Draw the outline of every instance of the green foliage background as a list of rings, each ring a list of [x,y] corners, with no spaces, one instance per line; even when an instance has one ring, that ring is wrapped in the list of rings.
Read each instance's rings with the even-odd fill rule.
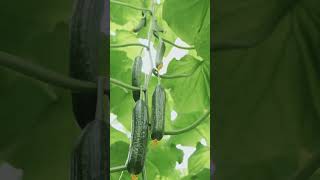
[[[205,111],[210,109],[210,0],[195,0],[191,1],[179,0],[162,0],[161,3],[156,5],[156,14],[158,22],[165,30],[164,37],[174,43],[177,37],[190,45],[194,45],[196,49],[191,51],[180,60],[173,59],[170,63],[167,70],[167,74],[176,74],[189,73],[196,69],[192,76],[176,79],[162,79],[161,83],[166,90],[168,99],[166,113],[166,130],[176,129],[186,127],[199,118]],[[163,139],[156,147],[149,142],[146,164],[148,179],[168,179],[173,180],[182,178],[179,171],[175,169],[176,162],[181,163],[183,156],[183,152],[175,146],[177,145],[192,146],[197,148],[190,158],[188,167],[189,171],[183,179],[209,179],[210,173],[210,122],[208,117],[201,125],[187,133]],[[111,3],[111,13],[110,30],[116,34],[110,37],[110,44],[118,44],[135,43],[139,42],[139,38],[147,39],[147,34],[149,22],[143,30],[136,34],[131,31],[139,22],[141,15],[141,11],[134,10]],[[134,58],[140,54],[141,47],[127,47],[120,49],[111,49],[110,68],[111,77],[120,80],[124,82],[131,83],[131,68]],[[117,120],[128,130],[131,130],[132,111],[134,104],[131,92],[117,86],[111,86],[111,112],[117,116]],[[110,148],[111,166],[117,166],[122,165],[126,162],[129,145],[129,140],[126,135],[111,127],[111,141]],[[148,0],[146,4],[141,0],[123,0],[122,2],[141,7],[146,7],[150,4]],[[149,88],[149,105],[151,105],[151,96],[157,82],[157,78],[153,76]],[[170,115],[172,110],[176,111],[178,115],[175,121],[170,121]],[[111,174],[111,179],[118,180],[120,176],[121,172]],[[125,171],[121,179],[130,179],[130,175]],[[167,44],[165,56],[171,51],[172,46]],[[206,141],[208,146],[204,146],[199,142],[203,137]],[[150,61],[147,58],[143,60]]]
[[[230,43],[239,47],[225,50],[217,49],[213,51],[215,68],[213,72],[214,82],[214,121],[213,125],[215,162],[217,167],[215,177],[218,180],[284,180],[288,179],[311,158],[314,153],[319,153],[319,135],[320,93],[319,68],[320,56],[319,52],[320,42],[320,0],[310,0],[293,1],[285,0],[251,0],[245,1],[226,0],[222,1],[214,1],[213,6],[213,32],[214,36],[213,47]],[[319,172],[310,179],[315,180],[320,179]],[[249,48],[240,48],[249,44],[253,45]]]

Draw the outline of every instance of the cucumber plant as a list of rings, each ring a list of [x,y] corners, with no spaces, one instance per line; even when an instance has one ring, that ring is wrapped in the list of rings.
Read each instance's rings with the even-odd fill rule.
[[[118,175],[111,175],[111,179],[128,179],[131,175],[131,179],[146,178],[156,179],[160,177],[169,178],[159,172],[154,172],[154,168],[161,162],[154,162],[155,167],[150,168],[150,159],[147,157],[155,156],[154,151],[160,151],[166,143],[170,147],[169,143],[172,136],[190,132],[209,119],[209,105],[202,102],[199,104],[205,104],[204,109],[197,109],[188,113],[199,116],[198,119],[194,119],[181,128],[175,128],[175,130],[170,130],[172,125],[168,111],[172,110],[172,99],[177,97],[171,95],[174,91],[169,82],[178,82],[184,86],[188,84],[188,81],[193,82],[199,81],[197,75],[201,75],[201,80],[205,82],[207,87],[208,79],[208,59],[198,59],[193,56],[193,60],[181,60],[180,67],[175,68],[170,64],[167,70],[165,57],[169,54],[173,47],[187,51],[188,56],[198,53],[195,46],[177,44],[171,40],[178,37],[172,31],[171,27],[163,20],[164,7],[164,3],[172,0],[163,0],[159,3],[155,0],[119,1],[111,0],[111,31],[115,33],[111,38],[110,46],[111,50],[111,79],[116,78],[124,82],[131,78],[131,87],[123,86],[118,83],[111,87],[111,112],[117,115],[118,120],[131,130],[131,135],[128,141],[128,150],[122,153],[127,155],[122,164],[113,164],[113,158],[117,159],[118,156],[111,155],[111,167],[110,172]],[[188,102],[189,96],[187,93],[184,102]],[[119,16],[126,20],[126,23],[122,22]],[[132,93],[133,99],[126,99]],[[197,177],[193,173],[192,178]],[[149,97],[152,91],[152,98]],[[127,70],[131,68],[131,73]],[[193,89],[199,89],[192,86]],[[123,119],[131,120],[129,122]],[[181,109],[179,112],[184,113]],[[208,35],[205,39],[209,39]],[[177,177],[169,177],[173,179]]]
[[[105,90],[106,78],[99,76],[97,84],[97,102],[95,108],[95,115],[93,120],[88,123],[82,131],[71,154],[71,169],[70,176],[71,180],[108,180],[108,145],[108,127],[106,123],[107,117],[106,119],[107,112],[106,107],[109,107],[108,102],[106,97],[105,99]]]
[[[103,16],[103,12],[105,4],[105,0],[75,0],[74,8],[71,20],[70,32],[70,76],[74,78],[94,82],[96,82],[98,73],[99,46],[101,43],[103,37],[100,31],[100,23]],[[95,93],[87,92],[72,92],[72,102],[74,114],[78,124],[83,129],[88,123],[92,121],[95,113],[95,107],[97,96]]]
[[[71,175],[71,179],[108,179],[106,165],[107,160],[106,127],[105,117],[102,112],[106,110],[109,105],[103,107],[101,101],[103,92],[108,93],[109,91],[105,85],[99,85],[98,71],[99,65],[98,59],[100,58],[99,45],[103,38],[100,32],[100,22],[102,19],[103,10],[106,0],[76,0],[70,27],[71,32],[70,37],[70,77],[36,65],[19,57],[4,52],[0,52],[0,64],[5,67],[12,69],[34,78],[56,86],[71,90],[73,109],[77,123],[83,129],[72,154]],[[142,58],[143,64],[151,65],[144,77],[144,82],[131,84],[126,82],[128,79],[117,78],[111,77],[109,80],[113,85],[126,92],[133,92],[140,95],[135,95],[136,102],[128,101],[122,102],[136,104],[135,110],[132,114],[131,108],[122,108],[124,112],[129,109],[133,116],[132,121],[133,126],[131,130],[132,132],[131,145],[128,154],[127,163],[116,167],[110,168],[110,172],[124,171],[126,170],[136,178],[138,173],[142,173],[142,178],[152,177],[152,179],[162,175],[160,171],[156,174],[152,173],[153,168],[147,168],[150,161],[147,156],[153,151],[148,146],[149,139],[165,140],[160,136],[169,135],[176,135],[191,131],[205,120],[210,115],[208,110],[197,120],[190,125],[184,128],[170,131],[167,127],[163,128],[164,124],[169,124],[164,109],[168,108],[167,98],[163,98],[160,94],[168,94],[169,100],[173,92],[166,79],[190,78],[194,77],[194,73],[188,73],[179,71],[175,74],[171,71],[167,74],[162,74],[164,62],[163,58],[172,46],[182,49],[194,51],[191,54],[196,57],[197,44],[202,44],[203,42],[188,43],[194,46],[188,46],[180,45],[173,42],[172,36],[177,35],[180,37],[180,32],[174,30],[174,26],[166,25],[160,15],[162,11],[167,12],[162,9],[162,4],[158,4],[153,0],[146,0],[138,7],[137,0],[130,2],[135,5],[128,4],[124,1],[111,0],[110,2],[119,6],[125,9],[139,10],[143,14],[138,16],[139,22],[134,22],[135,26],[130,28],[132,33],[148,42],[143,44],[139,41],[122,44],[111,44],[110,48],[126,48],[124,47],[143,48],[134,52],[136,57],[144,55],[150,56]],[[161,93],[155,92],[155,97],[161,96],[161,101],[157,98],[153,98],[153,110],[158,109],[163,113],[154,112],[150,112],[149,91],[155,85],[153,81],[154,79],[158,80],[157,86],[162,87]],[[152,51],[154,43],[158,46],[155,60]],[[201,66],[209,64],[201,59],[194,58],[200,62]],[[140,121],[138,117],[143,117],[143,130],[141,131]],[[143,111],[136,108],[140,106],[144,101]],[[206,67],[202,67],[201,71],[208,78],[207,74],[204,72]],[[125,51],[129,56],[134,51]],[[144,151],[144,157],[138,154]],[[161,3],[168,1],[168,2],[173,0],[162,0]],[[201,28],[196,27],[197,31],[201,32]],[[157,118],[149,118],[150,114]],[[131,69],[125,66],[120,68]],[[137,72],[141,69],[139,64]],[[143,138],[139,137],[143,133]],[[143,144],[147,140],[147,145]],[[106,104],[109,98],[106,98]],[[94,141],[98,139],[102,141]],[[166,36],[171,32],[171,35]],[[143,116],[140,113],[144,112]]]

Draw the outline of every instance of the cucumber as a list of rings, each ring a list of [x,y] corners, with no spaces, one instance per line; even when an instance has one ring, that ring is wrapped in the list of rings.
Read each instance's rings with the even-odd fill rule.
[[[159,40],[159,44],[157,49],[155,63],[156,63],[156,67],[159,71],[162,68],[163,64],[162,65],[163,58],[165,51],[166,48],[165,43],[160,37]]]
[[[142,67],[142,60],[141,56],[137,56],[134,61],[132,68],[132,86],[140,87],[142,82],[142,75],[141,71]],[[133,95],[133,99],[136,101],[138,101],[140,98],[140,91],[132,91]]]
[[[102,44],[103,36],[101,32],[101,22],[105,6],[105,0],[76,0],[74,6],[73,12],[71,20],[70,33],[70,63],[69,68],[70,76],[77,79],[95,82],[97,78],[98,72],[99,54],[101,49],[100,45]],[[97,97],[96,93],[84,93],[72,92],[72,103],[74,115],[77,122],[80,127],[83,128],[90,122],[94,119],[96,101]]]
[[[93,120],[83,129],[71,155],[71,171],[70,175],[71,180],[107,180],[109,177],[109,157],[108,150],[109,146],[108,129],[107,125],[104,121],[98,120]]]
[[[146,16],[145,16],[141,18],[138,25],[133,29],[133,32],[137,33],[138,32],[141,30],[142,30],[143,27],[145,27],[147,19],[146,20]]]
[[[151,132],[151,139],[154,140],[158,140],[158,141],[162,139],[164,133],[165,121],[165,115],[166,99],[166,95],[164,89],[160,86],[162,85],[157,85],[153,93],[152,100],[152,113]]]
[[[132,118],[131,133],[131,141],[128,156],[127,162],[126,164],[128,172],[132,175],[137,175],[142,172],[144,165],[147,150],[148,130],[148,112],[147,107],[144,101],[142,100],[138,100],[133,110]]]

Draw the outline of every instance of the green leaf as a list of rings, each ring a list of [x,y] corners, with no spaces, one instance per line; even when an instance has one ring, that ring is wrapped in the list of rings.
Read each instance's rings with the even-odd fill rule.
[[[190,175],[183,178],[182,180],[200,180],[204,179],[202,180],[210,179],[210,170],[206,168],[202,170],[202,171],[195,175]]]
[[[110,146],[110,157],[113,157],[111,158],[110,159],[110,167],[113,167],[125,165],[127,159],[129,147],[129,144],[122,141],[117,141]],[[121,174],[121,172],[116,172],[118,173],[111,173],[110,176],[111,179],[118,180]],[[124,177],[130,177],[128,172],[125,169],[123,176]]]
[[[37,121],[32,127],[28,128],[28,131],[23,131],[18,139],[11,146],[7,146],[6,149],[2,149],[1,154],[3,159],[16,167],[23,169],[23,179],[27,180],[56,179],[64,179],[68,177],[69,173],[71,156],[70,155],[71,151],[79,133],[79,129],[75,123],[71,107],[70,98],[69,93],[66,92],[60,96],[58,101],[50,105],[50,107],[38,114]],[[23,120],[27,122],[31,120],[24,118],[20,118],[20,121]],[[55,174],[55,177],[48,177],[48,174]],[[48,168],[48,162],[50,162],[50,168]],[[32,96],[36,98],[36,95]],[[32,97],[31,94],[28,95]]]
[[[173,97],[175,104],[174,109],[179,113],[187,113],[197,111],[201,111],[204,109],[208,109],[210,97],[210,91],[209,82],[210,78],[209,65],[209,61],[199,61],[191,56],[187,55],[180,60],[179,61],[175,60],[171,61],[166,74],[186,74],[193,73],[189,77],[179,78],[173,80],[171,79],[163,79],[163,83],[165,87],[170,89],[171,94]]]
[[[117,4],[111,2],[110,5],[110,17],[111,21],[117,24],[122,26],[126,25],[127,26],[126,28],[131,30],[137,24],[138,24],[139,17],[142,17],[142,11],[137,10]],[[143,5],[142,1],[138,0],[132,0],[128,1],[124,0],[120,0],[120,2],[122,2],[135,6],[139,7],[143,7]]]
[[[20,55],[21,51],[26,49],[24,49],[26,45],[30,46],[29,38],[43,32],[49,32],[53,30],[57,23],[63,21],[67,21],[71,15],[72,9],[72,5],[73,1],[68,1],[62,0],[52,1],[48,2],[39,0],[32,0],[28,1],[23,1],[19,2],[15,1],[0,1],[1,12],[0,21],[2,22],[0,26],[1,31],[0,36],[1,42],[0,49],[7,51],[16,55]],[[51,44],[48,41],[45,45]],[[17,12],[17,14],[13,14],[13,12]],[[35,45],[34,43],[31,44]]]
[[[241,180],[254,179],[265,180],[270,179],[281,180],[291,176],[295,173],[306,157],[301,156],[301,151],[314,152],[319,150],[319,106],[320,102],[319,87],[319,53],[318,49],[320,44],[319,11],[320,2],[311,0],[301,1],[241,1],[229,0],[215,4],[215,14],[214,33],[217,40],[213,43],[232,42],[228,44],[232,46],[236,40],[241,44],[252,44],[251,48],[234,48],[214,51],[215,81],[213,88],[215,94],[214,105],[215,109],[213,125],[216,169],[216,179],[232,180],[236,179]],[[258,44],[252,43],[259,40]]]
[[[110,43],[111,44],[123,44],[136,43],[140,43],[138,39],[134,33],[126,30],[117,30],[115,36],[111,36]],[[132,47],[124,47],[120,49],[117,49],[117,51],[121,51],[125,52],[127,56],[131,59],[133,59],[137,56],[138,56],[142,47],[134,46],[130,46]]]
[[[204,168],[210,169],[210,158],[207,157],[210,157],[210,148],[206,146],[204,146],[200,143],[198,143],[196,149],[196,151],[191,155],[189,159],[188,168],[189,174],[194,175],[200,173],[200,171]]]
[[[207,13],[207,12],[210,7],[210,0],[195,0],[191,1],[179,0],[166,0],[163,5],[163,19],[167,22],[170,27],[181,39],[189,44],[194,44],[194,40],[199,31],[202,29],[203,22]]]
[[[111,98],[110,99],[110,112],[111,112],[117,115],[117,119],[129,130],[131,129],[132,110],[134,106],[134,101],[132,97],[132,92],[119,86],[111,85],[110,94]],[[128,84],[131,84],[131,68],[133,61],[129,59],[126,55],[126,53],[122,51],[110,51],[110,66],[113,68],[110,68],[110,77],[119,80]]]
[[[180,134],[182,135],[171,136],[170,141],[176,144],[181,144],[187,146],[196,146],[197,143],[203,138],[206,140],[207,144],[210,144],[210,119],[208,118],[198,126],[192,130],[186,133]],[[174,121],[171,121],[172,127],[172,128],[165,130],[175,130],[184,128],[189,126],[197,120],[202,116],[203,116],[203,112],[193,112],[191,113],[179,113],[177,117]]]
[[[6,139],[1,140],[0,155],[1,161],[5,160],[14,166],[20,168],[24,171],[24,175],[23,179],[30,180],[51,179],[66,179],[69,175],[70,154],[74,143],[79,133],[79,129],[74,118],[69,91],[64,90],[33,79],[16,72],[5,69],[1,67],[1,86],[0,95],[1,99],[0,106],[4,110],[1,114],[1,137]],[[66,75],[68,67],[68,38],[69,31],[67,25],[63,23],[58,23],[52,32],[43,32],[35,27],[34,32],[27,33],[22,27],[20,33],[27,37],[15,42],[17,46],[8,51],[13,52],[27,60]],[[34,20],[33,18],[40,18],[39,13],[37,17],[28,16],[30,22]],[[54,176],[47,175],[58,173]],[[12,30],[13,36],[16,30]],[[50,168],[48,168],[48,162],[50,162]],[[29,6],[33,6],[31,1]],[[9,45],[13,39],[10,39]],[[4,45],[7,42],[2,41]],[[39,12],[31,12],[36,14]]]
[[[205,60],[210,60],[210,10],[208,10],[203,26],[200,31],[198,35],[195,38],[195,46],[198,56],[200,56]]]
[[[171,136],[170,137],[169,141],[172,143],[177,145],[180,144],[184,146],[196,146],[197,143],[203,138],[199,132],[197,131],[190,131],[179,135]]]
[[[115,142],[122,141],[126,143],[129,143],[129,138],[123,133],[113,128],[110,128],[110,145],[113,145]]]

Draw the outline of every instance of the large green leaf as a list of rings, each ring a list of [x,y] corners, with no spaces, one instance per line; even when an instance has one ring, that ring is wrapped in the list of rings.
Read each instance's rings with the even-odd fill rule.
[[[188,168],[189,172],[191,175],[195,175],[199,173],[205,168],[209,169],[210,167],[210,158],[207,157],[210,157],[210,148],[206,146],[204,146],[200,143],[197,144],[197,148],[196,150],[189,159],[189,164]]]
[[[134,106],[134,101],[132,97],[132,92],[128,90],[118,86],[112,85],[110,91],[111,91],[110,104],[110,112],[116,114],[118,119],[127,129],[131,129],[131,121],[132,117],[131,113]],[[112,67],[110,70],[110,77],[113,78],[117,79],[128,84],[131,84],[131,68],[133,61],[127,58],[125,52],[121,51],[110,51],[110,66]]]
[[[194,44],[194,39],[201,30],[204,24],[204,20],[210,6],[210,0],[195,0],[191,1],[179,0],[165,0],[163,7],[163,17],[164,19],[175,33],[182,39],[189,44]]]
[[[69,0],[45,1],[38,0],[24,1],[20,1],[15,0],[11,1],[0,1],[1,13],[0,19],[1,23],[0,28],[1,29],[0,38],[1,39],[0,48],[1,50],[5,50],[20,55],[21,51],[23,51],[26,45],[30,46],[35,44],[30,42],[30,37],[45,32],[52,31],[58,22],[64,21],[68,21],[72,11],[72,5],[73,1]]]
[[[269,179],[278,180],[286,179],[295,173],[306,157],[302,155],[304,151],[311,153],[319,150],[319,118],[320,108],[319,53],[318,49],[320,44],[319,11],[320,2],[311,0],[301,1],[242,1],[228,0],[215,4],[214,14],[215,18],[214,27],[215,43],[217,51],[214,51],[214,64],[215,68],[214,75],[214,121],[213,125],[216,169],[216,179],[231,180],[235,179],[242,180],[254,179],[265,180]],[[224,48],[237,46],[240,48],[217,50],[228,43]],[[242,48],[248,45],[252,46],[249,48]]]
[[[14,166],[22,169],[24,174],[23,179],[29,180],[46,179],[66,179],[69,175],[70,154],[79,131],[72,112],[69,92],[64,90],[33,79],[13,71],[1,68],[1,82],[2,82],[0,94],[1,100],[1,121],[2,125],[1,136],[2,137],[0,151],[0,158],[9,162]],[[62,23],[58,23],[52,32],[42,32],[35,28],[34,33],[21,31],[28,38],[23,40],[24,42],[17,41],[17,48],[11,49],[8,52],[15,52],[27,60],[58,72],[67,74],[68,64],[68,25]],[[6,43],[2,40],[1,45]],[[30,16],[30,20],[35,17]],[[50,166],[47,165],[50,161]],[[55,174],[55,176],[50,175]]]
[[[24,170],[24,174],[23,179],[29,180],[52,179],[58,178],[60,179],[64,179],[69,176],[70,154],[79,131],[73,120],[73,115],[71,110],[69,94],[66,94],[67,97],[61,97],[61,101],[53,105],[46,111],[40,114],[38,118],[42,120],[26,133],[24,135],[11,151],[10,155],[5,158],[7,161]],[[49,174],[55,174],[55,177],[48,177]],[[48,168],[48,162],[50,162],[50,168]]]
[[[129,147],[129,144],[122,141],[117,141],[110,146],[110,157],[113,157],[111,158],[110,159],[110,167],[113,167],[125,165],[127,159]],[[118,180],[122,172],[117,172],[119,173],[113,173],[110,175],[110,179],[113,180]],[[124,172],[123,177],[123,179],[131,179],[127,177],[130,177],[129,173],[126,171],[122,171]],[[128,178],[125,178],[126,177]]]
[[[122,25],[130,24],[125,27],[129,30],[129,29],[132,30],[139,21],[142,16],[142,11],[140,11],[126,7],[122,6],[118,4],[110,2],[110,17],[115,24]],[[135,6],[140,7],[144,7],[144,5],[143,1],[139,0],[121,0],[118,2],[122,2]]]
[[[209,79],[210,81],[209,62],[211,61],[200,61],[188,55],[178,61],[176,60],[171,61],[168,68],[167,73],[171,75],[180,74],[191,74],[190,76],[182,78],[172,79],[163,79],[163,83],[165,87],[170,89],[171,94],[173,97],[175,104],[175,108],[178,113],[186,113],[190,112],[201,111],[208,108],[210,100],[210,86]]]

